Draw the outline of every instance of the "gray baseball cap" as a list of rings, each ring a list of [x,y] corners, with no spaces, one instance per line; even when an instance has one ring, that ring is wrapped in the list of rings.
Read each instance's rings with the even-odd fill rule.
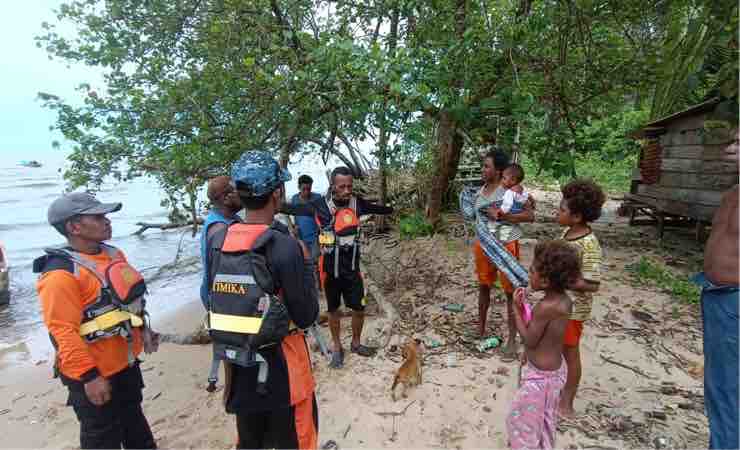
[[[106,214],[118,211],[122,208],[122,203],[102,203],[91,194],[87,193],[72,193],[63,196],[55,200],[49,207],[47,214],[49,224],[54,225],[65,221],[76,215],[91,215]]]

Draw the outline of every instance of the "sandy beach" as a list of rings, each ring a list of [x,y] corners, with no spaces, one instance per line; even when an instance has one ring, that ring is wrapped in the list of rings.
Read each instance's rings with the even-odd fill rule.
[[[365,329],[368,341],[384,346],[374,358],[365,359],[349,354],[343,371],[330,370],[319,353],[313,355],[319,405],[320,445],[332,439],[341,448],[506,448],[505,417],[516,388],[518,363],[502,363],[498,349],[477,353],[470,335],[477,319],[475,283],[470,255],[464,238],[440,235],[407,242],[373,241],[365,257],[376,260],[366,266],[368,274],[383,279],[379,264],[390,270],[393,258],[400,269],[394,270],[397,286],[383,290],[384,303],[392,304],[390,312],[373,304]],[[645,253],[660,257],[660,251],[646,244],[651,229],[626,228],[621,219],[595,226],[607,254],[603,285],[582,341],[584,376],[576,403],[578,418],[561,423],[557,446],[567,448],[655,448],[665,444],[678,448],[700,448],[707,443],[707,424],[703,413],[700,316],[695,305],[682,304],[656,288],[634,286],[623,267]],[[160,448],[231,448],[237,439],[234,418],[224,413],[220,392],[209,394],[205,390],[211,350],[209,345],[181,345],[165,343],[155,355],[143,356],[142,367],[146,384],[144,408]],[[4,437],[2,447],[78,448],[79,426],[72,409],[65,407],[66,389],[51,377],[51,357],[22,357],[23,349],[5,350],[0,357],[15,362],[0,367],[0,431]],[[153,318],[157,330],[167,333],[191,333],[204,315],[197,297],[197,274],[160,281],[152,290],[152,301],[164,301],[173,295],[193,297],[186,305]],[[410,390],[408,398],[392,401],[389,388],[401,360],[398,345],[410,336],[441,344],[425,352],[422,386]],[[556,224],[544,222],[531,226],[523,243],[523,261],[528,265],[536,239],[557,234]],[[492,304],[491,331],[505,336],[504,303]],[[441,307],[451,302],[464,304],[463,312],[444,311]],[[348,319],[342,327],[348,347]],[[321,329],[328,339],[328,328]]]

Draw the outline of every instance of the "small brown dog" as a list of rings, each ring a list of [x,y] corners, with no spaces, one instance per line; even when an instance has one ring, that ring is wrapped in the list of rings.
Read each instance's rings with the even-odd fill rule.
[[[391,388],[392,398],[396,402],[395,389],[399,383],[403,384],[402,397],[407,398],[406,391],[409,386],[418,386],[422,381],[422,373],[420,355],[422,342],[418,339],[410,339],[404,346],[401,353],[404,360],[395,377]]]

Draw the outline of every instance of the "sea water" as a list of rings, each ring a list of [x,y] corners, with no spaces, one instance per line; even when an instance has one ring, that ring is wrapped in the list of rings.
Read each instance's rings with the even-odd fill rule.
[[[8,306],[0,307],[0,349],[15,346],[33,336],[45,335],[35,288],[36,274],[32,274],[32,260],[43,254],[43,248],[64,244],[64,238],[47,223],[47,209],[53,200],[63,193],[66,186],[63,174],[68,165],[66,158],[69,152],[59,151],[17,152],[0,150],[0,223],[0,242],[5,246],[10,266],[10,280],[11,300]],[[108,215],[112,222],[113,236],[110,243],[122,249],[134,266],[142,270],[145,276],[155,273],[160,266],[171,262],[180,247],[180,258],[198,257],[199,235],[193,237],[190,228],[163,232],[155,229],[148,230],[140,236],[133,235],[139,228],[137,222],[167,223],[167,211],[161,204],[164,194],[153,178],[142,177],[126,182],[107,181],[96,194],[102,202],[123,202],[122,211]],[[325,192],[328,185],[324,165],[317,159],[305,158],[289,166],[293,179],[285,186],[289,196],[297,192],[297,177],[305,173],[314,178],[314,192]],[[176,307],[180,304],[198,299],[198,274],[183,284],[178,294],[166,299],[167,305],[150,305],[154,311]],[[38,160],[43,167],[35,168],[21,166],[20,161]],[[200,193],[201,201],[205,198],[203,188]]]

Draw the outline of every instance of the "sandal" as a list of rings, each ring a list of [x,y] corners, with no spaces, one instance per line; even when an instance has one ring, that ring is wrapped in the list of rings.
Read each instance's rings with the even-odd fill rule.
[[[343,367],[344,353],[344,352],[345,351],[341,350],[337,352],[333,351],[331,354],[331,360],[329,364],[329,367],[335,369],[340,369]]]
[[[322,450],[339,450],[339,447],[337,443],[333,440],[328,440],[330,441],[325,442],[321,447]]]
[[[376,351],[374,348],[372,348],[359,344],[359,345],[351,347],[351,352],[359,355],[365,357],[371,357],[375,355]]]

